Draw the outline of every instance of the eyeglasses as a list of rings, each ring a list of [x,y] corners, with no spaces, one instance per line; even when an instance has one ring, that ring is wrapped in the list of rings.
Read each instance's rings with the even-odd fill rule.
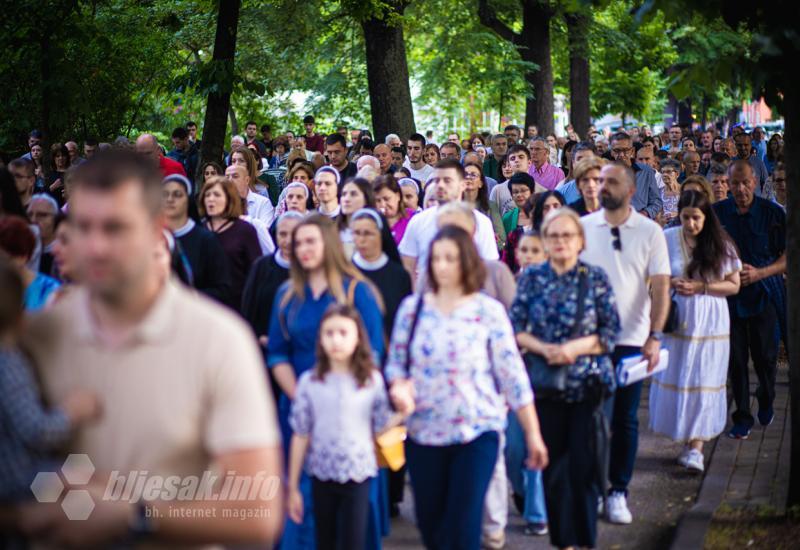
[[[579,234],[575,232],[566,232],[564,233],[548,233],[543,237],[547,240],[552,241],[556,241],[561,240],[566,241],[570,240]]]
[[[478,174],[474,173],[467,172],[465,175],[465,178],[468,179],[476,179],[480,176]]]
[[[620,231],[618,227],[611,227],[611,233],[613,238],[612,245],[614,249],[621,252],[622,248],[621,238],[620,235]]]
[[[626,155],[630,153],[631,149],[632,148],[615,148],[611,149],[612,154],[617,155]]]

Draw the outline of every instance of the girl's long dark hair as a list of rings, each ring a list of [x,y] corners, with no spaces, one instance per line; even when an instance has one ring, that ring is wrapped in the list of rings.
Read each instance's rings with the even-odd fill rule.
[[[736,249],[732,241],[721,225],[706,194],[692,190],[687,190],[682,193],[679,200],[678,209],[679,215],[684,208],[697,208],[704,214],[705,218],[703,229],[696,237],[696,244],[686,269],[686,274],[690,277],[697,277],[707,282],[713,280],[721,275],[724,259],[733,257]]]
[[[545,201],[551,196],[555,197],[560,202],[561,206],[565,206],[566,204],[564,197],[559,191],[551,190],[544,192],[537,195],[533,195],[529,201],[535,201],[535,205],[533,209],[532,226],[536,231],[539,231],[544,218],[543,210]]]
[[[357,327],[358,335],[358,343],[351,360],[350,369],[357,382],[358,387],[363,387],[371,380],[372,372],[376,367],[373,359],[368,336],[360,315],[356,309],[350,305],[333,303],[326,310],[320,323],[320,329],[327,320],[333,317],[342,317],[354,321]],[[324,351],[321,342],[321,329],[317,338],[316,349],[317,363],[313,376],[323,381],[325,376],[331,369],[330,362]]]
[[[481,181],[481,186],[478,191],[475,207],[480,212],[488,216],[490,215],[488,185],[484,173],[482,165],[471,161],[464,166],[473,166],[479,170],[479,178]]]

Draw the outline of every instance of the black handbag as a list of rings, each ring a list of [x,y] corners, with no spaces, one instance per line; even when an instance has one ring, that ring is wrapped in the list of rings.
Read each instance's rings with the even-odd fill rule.
[[[526,352],[523,356],[532,387],[537,398],[561,398],[567,389],[568,365],[549,365],[543,356],[537,354]],[[569,339],[573,339],[578,336],[584,312],[584,305],[588,289],[588,280],[587,269],[583,266],[579,266],[579,286],[575,321]]]
[[[671,296],[670,306],[666,320],[663,329],[663,333],[673,333],[679,330],[679,314],[677,301],[673,292]]]

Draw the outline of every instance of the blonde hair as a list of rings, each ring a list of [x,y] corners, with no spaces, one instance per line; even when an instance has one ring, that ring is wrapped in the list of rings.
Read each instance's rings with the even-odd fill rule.
[[[286,165],[290,170],[294,167],[293,164],[299,160],[303,162],[308,162],[306,155],[301,151],[296,149],[292,149],[288,156],[287,155]]]
[[[549,228],[555,220],[562,218],[569,218],[573,222],[577,229],[577,232],[583,242],[581,250],[584,250],[586,241],[584,229],[579,216],[572,208],[566,207],[562,207],[548,213],[541,226],[540,231],[542,237],[546,239]]]
[[[581,179],[585,177],[588,172],[595,169],[600,170],[608,161],[600,157],[592,156],[593,157],[586,158],[577,163],[573,167],[573,173],[575,181],[575,185],[578,186]]]
[[[471,234],[475,232],[477,225],[473,208],[467,201],[452,201],[441,206],[436,213],[437,225],[439,224],[439,220],[443,217],[450,215],[460,216],[468,223],[470,227],[467,231]]]

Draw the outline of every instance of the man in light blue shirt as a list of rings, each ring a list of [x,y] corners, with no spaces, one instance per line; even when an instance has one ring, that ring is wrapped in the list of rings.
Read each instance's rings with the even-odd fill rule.
[[[751,133],[752,145],[756,152],[756,156],[763,161],[766,156],[767,152],[767,147],[765,137],[765,133],[762,127],[755,127]]]
[[[568,205],[581,199],[581,195],[578,188],[575,180],[572,179],[557,186],[555,190],[559,191],[565,199],[565,203]],[[577,144],[572,151],[573,157],[572,164],[575,165],[582,160],[596,155],[596,146],[591,142],[585,141]]]

